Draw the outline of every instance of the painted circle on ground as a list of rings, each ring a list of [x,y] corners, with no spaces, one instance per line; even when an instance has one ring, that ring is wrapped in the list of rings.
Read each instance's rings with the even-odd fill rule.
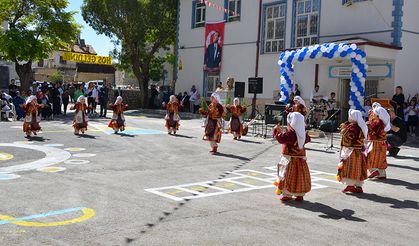
[[[35,142],[25,141],[17,141],[12,143],[16,144],[32,144]]]
[[[0,161],[4,161],[9,160],[14,158],[15,157],[11,154],[3,152],[0,152]]]
[[[22,129],[22,126],[12,126],[9,128],[16,129]]]
[[[49,166],[51,167],[46,167],[38,168],[37,171],[43,172],[47,172],[51,173],[60,172],[65,170],[67,169],[63,167],[59,167]]]
[[[0,147],[10,147],[21,148],[39,151],[43,152],[46,156],[44,158],[31,162],[12,166],[2,167],[0,169],[0,173],[6,173],[6,174],[24,171],[34,170],[39,168],[51,166],[55,165],[68,159],[72,156],[70,153],[61,149],[56,148],[37,145],[24,144],[20,144],[0,143]]]
[[[82,151],[86,150],[84,149],[86,148],[71,147],[73,148],[66,148],[65,150],[73,152]]]
[[[96,154],[88,153],[77,153],[79,154],[75,154],[71,155],[74,157],[83,158],[93,157],[97,155]]]
[[[65,164],[78,165],[88,164],[90,161],[86,160],[72,159],[70,160],[68,160],[64,161]]]
[[[45,144],[42,146],[51,147],[60,147],[64,145],[62,144]]]
[[[20,177],[19,175],[11,174],[0,174],[0,180],[7,180],[16,179]]]

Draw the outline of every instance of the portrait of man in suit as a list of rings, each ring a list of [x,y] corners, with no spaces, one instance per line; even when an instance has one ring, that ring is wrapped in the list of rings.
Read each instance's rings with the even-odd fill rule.
[[[211,44],[208,45],[205,52],[204,63],[204,70],[210,72],[217,72],[219,71],[221,66],[222,48],[219,41],[221,37],[220,38],[220,33],[217,31],[216,32],[208,34],[210,35],[212,34],[212,40]]]

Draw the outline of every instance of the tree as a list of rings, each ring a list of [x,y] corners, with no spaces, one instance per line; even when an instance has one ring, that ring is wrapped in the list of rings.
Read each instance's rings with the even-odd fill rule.
[[[8,60],[14,62],[16,71],[19,76],[21,83],[23,89],[28,89],[30,81],[32,77],[32,62],[48,58],[51,52],[55,50],[68,48],[68,44],[74,43],[81,27],[75,22],[74,17],[75,12],[66,12],[65,10],[68,5],[68,0],[0,0],[0,23],[7,22],[8,29],[0,33],[0,59]]]
[[[56,83],[58,83],[63,82],[64,78],[63,73],[61,71],[57,70],[56,70],[51,74],[50,79],[50,81],[55,84]]]
[[[139,82],[140,92],[140,100],[143,107],[147,107],[148,89],[148,84],[151,79],[160,79],[162,75],[162,64],[171,57],[161,53],[175,43],[176,37],[177,0],[110,0],[85,0],[82,9],[82,14],[85,21],[95,30],[100,34],[104,34],[114,40],[116,45],[120,45],[120,49],[115,49],[113,53],[119,62],[121,67],[128,71],[132,71]]]

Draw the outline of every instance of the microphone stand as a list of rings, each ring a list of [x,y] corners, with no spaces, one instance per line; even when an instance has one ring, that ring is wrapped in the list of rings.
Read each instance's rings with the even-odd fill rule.
[[[326,151],[335,149],[339,149],[338,147],[334,147],[333,143],[334,135],[334,131],[333,131],[329,134],[331,134],[331,139],[330,146],[326,147]],[[333,118],[338,114],[336,113],[340,113],[341,111],[341,109],[337,109],[336,112],[333,113],[329,118],[329,120]]]

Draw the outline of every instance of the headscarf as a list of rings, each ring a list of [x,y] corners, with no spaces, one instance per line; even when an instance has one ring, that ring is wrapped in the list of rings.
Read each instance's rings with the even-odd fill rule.
[[[219,95],[220,94],[214,93],[212,93],[211,97],[214,97],[219,104],[221,104],[221,99]]]
[[[373,111],[379,118],[383,123],[384,123],[385,127],[384,129],[386,133],[387,132],[391,130],[390,120],[390,116],[385,108],[381,107],[381,105],[377,103],[379,105],[374,105],[375,103],[373,105]]]
[[[348,119],[356,122],[361,129],[364,135],[365,139],[366,140],[368,136],[368,128],[362,116],[362,115],[361,111],[357,110],[350,109],[348,115]]]
[[[81,103],[81,100],[85,100],[85,96],[81,95],[80,95],[77,100],[78,103]]]
[[[170,102],[173,103],[177,101],[177,99],[175,95],[171,95],[170,98]]]
[[[304,116],[300,113],[298,112],[293,112],[287,115],[287,121],[290,125],[292,129],[296,132],[297,138],[298,146],[300,149],[304,147],[305,141],[306,139],[305,122]]]
[[[375,101],[372,105],[372,107],[373,109],[378,107],[382,107],[380,103],[376,102]]]
[[[294,101],[297,101],[305,107],[306,106],[304,100],[299,96],[295,96],[294,99]]]
[[[124,99],[120,96],[119,95],[116,99],[115,104],[121,103],[123,100]]]
[[[237,98],[234,98],[233,102],[235,105],[236,100],[238,103],[238,105],[240,105],[240,101],[239,98],[235,97]]]
[[[37,97],[33,95],[32,95],[28,97],[26,101],[26,104],[30,104],[32,101],[37,99]]]

